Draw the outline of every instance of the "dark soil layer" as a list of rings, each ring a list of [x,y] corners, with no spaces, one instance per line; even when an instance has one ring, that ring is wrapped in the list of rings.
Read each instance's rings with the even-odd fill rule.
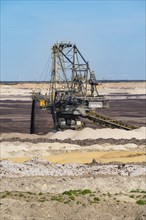
[[[7,138],[0,140],[0,142],[13,142],[17,141],[22,142],[41,143],[55,143],[53,142],[66,143],[73,144],[83,146],[89,146],[95,144],[104,144],[106,143],[119,145],[124,144],[133,143],[140,146],[146,144],[146,139],[138,140],[134,138],[130,139],[115,139],[111,138],[107,139],[98,138],[100,139],[95,139],[77,140],[70,140],[72,139],[61,140],[55,139],[41,138],[42,137],[35,139],[24,138],[26,139],[14,138]]]
[[[144,99],[124,99],[122,100],[110,100],[109,103],[109,108],[105,109],[99,109],[96,111],[100,114],[102,114],[128,123],[131,124],[138,126],[146,126],[146,100]]]
[[[31,109],[31,105],[32,105],[31,101],[14,101],[6,100],[0,102],[0,112],[1,118],[0,116],[1,123],[0,132],[3,133],[17,132],[22,133],[30,133],[30,127]],[[102,114],[119,120],[138,126],[145,126],[146,124],[146,101],[143,99],[126,99],[122,100],[110,100],[109,103],[109,108],[107,109],[98,109],[97,113]],[[42,110],[37,107],[36,109],[35,122],[36,120],[35,129],[35,133],[40,134],[45,134],[49,132],[53,127],[53,124],[52,115],[45,110]],[[88,120],[86,122],[86,126],[93,128],[97,128],[97,125],[92,123]]]

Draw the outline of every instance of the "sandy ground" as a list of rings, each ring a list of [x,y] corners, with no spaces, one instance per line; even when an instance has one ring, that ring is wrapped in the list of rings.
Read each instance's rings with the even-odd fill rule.
[[[146,211],[145,207],[146,201],[146,132],[145,121],[146,117],[145,112],[145,83],[137,82],[125,83],[106,83],[99,86],[99,92],[108,96],[112,105],[109,110],[103,110],[103,113],[114,116],[118,119],[133,122],[141,126],[137,129],[132,131],[127,131],[116,129],[88,127],[80,131],[67,130],[62,132],[48,132],[42,135],[35,134],[30,135],[28,130],[31,110],[31,97],[32,90],[39,88],[41,84],[29,84],[1,85],[1,120],[3,124],[1,128],[0,147],[1,156],[0,167],[1,171],[0,175],[1,179],[0,192],[1,219],[12,220],[22,219],[31,220],[89,220],[87,219],[96,220],[142,220],[146,219]],[[41,85],[43,92],[45,92],[48,85]],[[124,110],[126,103],[129,103],[125,114]],[[44,118],[44,122],[48,114],[43,112]],[[44,125],[44,131],[48,122]]]
[[[99,94],[106,95],[110,98],[115,99],[116,99],[119,95],[121,99],[126,98],[127,98],[128,95],[132,95],[131,98],[137,98],[135,97],[141,98],[145,98],[146,96],[146,82],[110,82],[108,83],[99,83],[98,87]],[[0,86],[1,96],[0,100],[21,100],[25,101],[30,100],[30,97],[33,92],[40,92],[40,90],[42,94],[46,94],[46,91],[48,94],[49,88],[49,84],[47,83],[20,83],[22,84],[16,83],[18,84],[10,84],[12,85],[6,84],[1,84]]]

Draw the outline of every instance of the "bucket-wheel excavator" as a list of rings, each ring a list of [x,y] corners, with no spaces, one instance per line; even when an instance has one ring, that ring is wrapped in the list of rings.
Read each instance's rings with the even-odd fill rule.
[[[68,42],[61,42],[53,45],[52,50],[52,65],[51,76],[49,84],[49,93],[45,95],[38,93],[33,93],[32,98],[33,99],[32,104],[31,123],[30,130],[31,134],[35,132],[35,110],[34,112],[36,102],[39,102],[40,109],[41,108],[51,112],[53,119],[54,124],[54,128],[58,130],[71,129],[81,129],[85,126],[84,119],[88,119],[95,123],[106,127],[121,128],[128,130],[135,129],[136,127],[132,125],[127,124],[96,113],[96,108],[108,108],[108,101],[105,95],[99,95],[97,88],[98,83],[95,76],[94,72],[90,68],[89,64],[83,56],[80,51],[75,44]]]

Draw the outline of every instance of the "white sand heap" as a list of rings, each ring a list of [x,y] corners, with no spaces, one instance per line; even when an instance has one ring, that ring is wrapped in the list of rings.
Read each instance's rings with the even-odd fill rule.
[[[50,139],[54,139],[63,140],[70,138],[73,140],[79,140],[92,139],[96,139],[100,138],[107,139],[111,138],[116,139],[133,139],[131,138],[140,139],[145,139],[146,137],[146,127],[141,127],[141,128],[129,131],[124,130],[120,129],[116,129],[106,128],[100,129],[84,128],[83,130],[79,131],[68,130],[64,131],[60,131],[51,136]]]
[[[65,143],[60,143],[56,142],[52,143],[33,143],[29,142],[21,143],[23,142],[2,142],[0,145],[1,159],[4,159],[17,158],[17,160],[25,158],[38,157],[50,156],[56,154],[63,154],[73,152],[88,152],[113,151],[131,151],[138,150],[142,153],[145,149],[145,145],[139,145],[141,146],[131,143],[129,143],[124,145],[108,144],[109,143],[98,145],[100,144],[95,144],[88,146],[82,146],[73,144]]]
[[[94,129],[86,127],[82,130],[78,131],[74,130],[71,130],[59,131],[55,133],[51,132],[45,135],[28,134],[14,133],[2,133],[0,138],[1,140],[6,139],[16,138],[23,139],[27,139],[25,138],[32,139],[45,138],[55,140],[53,139],[64,140],[68,139],[77,140],[96,139],[102,138],[103,139],[110,139],[110,138],[118,140],[119,139],[130,139],[134,138],[139,140],[146,139],[146,127],[142,127],[134,130],[128,131],[120,129],[103,128],[101,129]]]

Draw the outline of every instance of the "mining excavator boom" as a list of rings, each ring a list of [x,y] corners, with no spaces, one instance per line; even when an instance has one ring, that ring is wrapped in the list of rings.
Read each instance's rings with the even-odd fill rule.
[[[52,68],[50,81],[49,86],[50,86],[48,95],[44,95],[40,93],[33,93],[32,97],[33,99],[33,103],[32,107],[33,109],[36,101],[40,103],[40,107],[47,110],[50,109],[53,117],[54,125],[55,129],[82,129],[85,125],[81,118],[86,118],[94,122],[94,123],[101,124],[107,127],[116,127],[128,130],[137,128],[126,124],[97,114],[95,109],[101,108],[105,108],[109,107],[107,97],[99,94],[97,89],[98,83],[96,79],[95,74],[90,68],[89,64],[83,56],[80,51],[75,44],[68,42],[61,42],[53,45],[52,50]],[[31,127],[30,132],[33,133],[35,124],[34,121],[35,117],[31,117]],[[32,109],[32,115],[36,112]]]

